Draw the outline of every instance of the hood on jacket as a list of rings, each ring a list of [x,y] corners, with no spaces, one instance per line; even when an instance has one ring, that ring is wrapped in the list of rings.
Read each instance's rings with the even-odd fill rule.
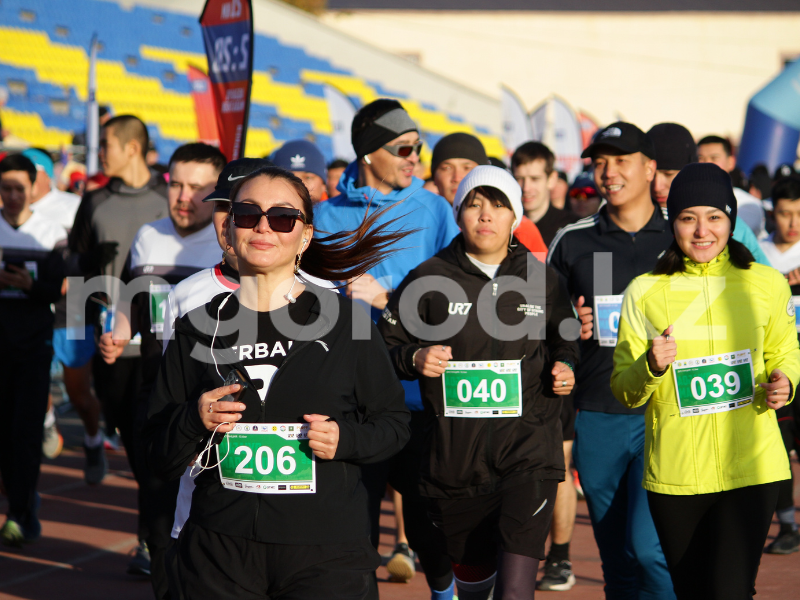
[[[413,176],[411,186],[401,189],[394,189],[390,193],[385,195],[370,186],[357,187],[359,176],[358,162],[354,161],[348,165],[343,173],[337,186],[338,190],[347,196],[350,201],[357,204],[366,207],[369,202],[374,206],[378,206],[404,199],[423,188],[424,182],[420,179]]]

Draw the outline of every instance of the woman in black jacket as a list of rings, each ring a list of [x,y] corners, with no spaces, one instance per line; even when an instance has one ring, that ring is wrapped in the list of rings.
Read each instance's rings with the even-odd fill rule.
[[[511,235],[522,215],[520,187],[507,171],[493,166],[477,166],[461,181],[452,209],[462,231],[448,247],[412,271],[393,295],[379,325],[398,374],[404,379],[419,379],[429,427],[421,473],[421,493],[431,500],[431,515],[446,537],[461,600],[487,599],[497,578],[494,598],[533,598],[539,558],[543,558],[558,482],[565,478],[560,421],[560,396],[569,394],[574,384],[573,370],[579,355],[576,340],[580,331],[565,288],[553,271],[538,260]]]
[[[189,519],[178,540],[178,574],[185,598],[312,598],[361,599],[367,594],[368,576],[381,561],[370,543],[365,491],[361,483],[359,464],[384,460],[399,451],[407,441],[409,414],[383,342],[365,312],[337,293],[300,282],[296,277],[301,261],[304,271],[328,280],[345,280],[365,272],[384,256],[383,248],[403,235],[371,227],[375,219],[367,219],[359,231],[329,236],[324,252],[313,235],[313,208],[305,185],[291,173],[271,166],[243,178],[232,190],[231,216],[227,222],[230,250],[237,256],[242,282],[239,291],[222,294],[176,321],[175,336],[166,350],[151,401],[146,433],[151,464],[162,478],[176,478],[195,460],[196,483]]]

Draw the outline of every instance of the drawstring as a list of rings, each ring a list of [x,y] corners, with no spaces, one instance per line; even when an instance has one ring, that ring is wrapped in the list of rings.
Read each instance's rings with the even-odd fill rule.
[[[217,431],[220,426],[228,423],[219,423],[215,428],[206,445],[192,465],[190,472],[190,477],[194,479],[204,470],[215,468],[221,464],[229,454],[230,446],[227,436],[225,438],[227,447],[225,456],[219,459],[217,463],[211,466],[208,465],[212,443]],[[202,458],[205,453],[206,455],[206,465],[202,465]],[[194,472],[196,467],[200,466],[200,470],[196,473]]]
[[[204,449],[198,456],[192,466],[190,472],[190,477],[195,478],[203,471],[207,469],[212,469],[218,466],[228,455],[230,448],[229,440],[225,437],[227,446],[226,454],[213,466],[208,465],[213,440],[219,427],[224,424],[231,424],[228,422],[221,422],[214,429]],[[228,295],[222,302],[218,308],[217,315],[217,320],[211,343],[210,352],[218,375],[225,383],[225,378],[222,377],[214,353],[214,343],[218,330],[220,319],[220,312],[230,298],[235,292],[231,291]],[[206,457],[206,465],[202,465],[202,458],[205,453]],[[195,467],[200,467],[199,471],[195,473]]]

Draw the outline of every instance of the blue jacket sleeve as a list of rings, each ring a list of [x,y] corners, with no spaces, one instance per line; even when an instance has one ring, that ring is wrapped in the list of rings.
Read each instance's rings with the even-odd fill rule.
[[[733,239],[745,245],[757,262],[766,266],[772,266],[761,248],[755,235],[748,225],[737,215],[736,226],[733,235]]]

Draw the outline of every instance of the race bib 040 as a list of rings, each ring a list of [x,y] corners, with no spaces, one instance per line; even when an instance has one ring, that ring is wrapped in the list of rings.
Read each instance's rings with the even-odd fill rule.
[[[675,384],[681,416],[686,417],[735,410],[752,403],[755,391],[754,378],[751,355],[749,349],[730,353],[676,361],[672,364]]]
[[[605,296],[596,296],[594,309],[599,345],[603,347],[615,347],[617,343],[620,316],[623,299],[623,295],[609,295]]]
[[[504,361],[450,361],[442,377],[446,417],[487,418],[519,417],[522,413],[521,382],[521,360],[506,360]]]
[[[265,423],[237,423],[217,447],[218,456],[224,452],[224,456],[219,462],[219,471],[222,484],[227,489],[251,493],[278,494],[316,493],[315,458],[309,446],[308,433],[309,424]]]

